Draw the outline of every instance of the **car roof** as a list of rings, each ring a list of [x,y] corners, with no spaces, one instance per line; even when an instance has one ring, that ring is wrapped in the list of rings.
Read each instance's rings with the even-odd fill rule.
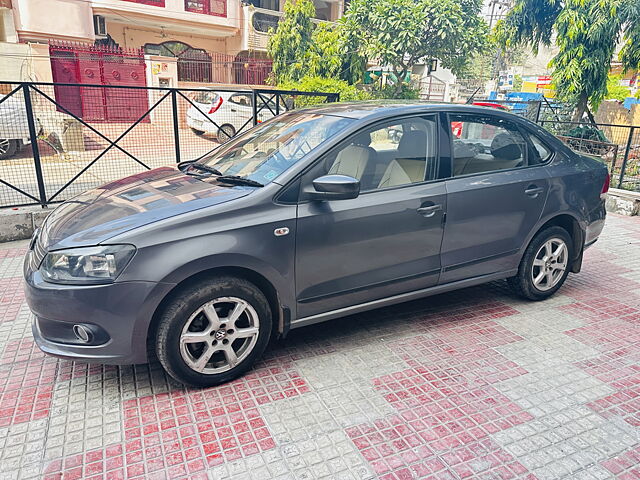
[[[447,103],[433,103],[412,101],[384,100],[372,101],[345,103],[329,103],[303,109],[297,110],[299,112],[314,113],[337,116],[361,120],[379,118],[395,115],[412,114],[443,111],[452,112],[458,112],[504,114],[505,111],[482,106],[467,105]]]

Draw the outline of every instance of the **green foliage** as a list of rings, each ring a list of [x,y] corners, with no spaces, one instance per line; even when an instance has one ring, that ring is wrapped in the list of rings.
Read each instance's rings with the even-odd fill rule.
[[[342,68],[341,49],[341,39],[339,30],[331,27],[324,23],[317,26],[312,35],[312,42],[304,56],[304,60],[306,75],[310,76],[333,77],[338,77]]]
[[[554,83],[560,99],[577,104],[574,120],[580,120],[588,104],[595,110],[607,94],[607,78],[615,48],[621,37],[625,43],[621,53],[621,59],[626,68],[638,68],[640,64],[640,0],[515,0],[514,6],[503,21],[499,22],[496,29],[497,37],[504,46],[527,44],[536,52],[540,44],[550,45],[555,34],[555,43],[559,51],[552,61]]]
[[[346,81],[334,78],[328,78],[317,76],[306,76],[298,81],[287,81],[277,85],[281,88],[289,90],[295,90],[311,92],[323,92],[340,93],[340,102],[367,100],[373,98],[367,91],[359,90],[356,86],[348,84]],[[309,106],[324,103],[324,97],[298,97],[296,100],[296,106],[301,107]]]
[[[327,23],[314,24],[311,20],[315,15],[315,8],[311,0],[286,0],[283,17],[276,30],[271,32],[267,50],[273,61],[273,83],[278,84],[284,82],[300,80],[303,76],[321,76],[331,78],[340,78],[351,84],[361,81],[366,67],[366,60],[358,51],[357,38],[345,30],[343,24],[331,25]]]
[[[566,133],[566,136],[576,138],[589,140],[603,142],[610,142],[606,137],[602,131],[595,127],[590,125],[581,125],[583,126],[578,126],[570,130]]]
[[[636,70],[640,69],[640,0],[629,0],[623,4],[621,9],[623,18],[625,22],[624,43],[620,53],[620,59],[626,69],[632,69]]]
[[[401,80],[396,87],[400,92],[402,80],[415,64],[424,59],[437,58],[444,67],[450,68],[456,73],[461,72],[468,63],[470,56],[484,48],[487,37],[487,25],[480,17],[481,0],[353,0],[342,21],[348,34],[357,39],[361,47],[361,52],[383,65],[391,66],[396,77]]]
[[[614,99],[623,102],[626,98],[631,96],[631,90],[627,87],[620,85],[620,82],[622,78],[622,75],[615,75],[609,74],[607,81],[607,90],[606,99]]]
[[[267,50],[269,55],[273,61],[273,76],[276,83],[291,80],[298,80],[308,73],[305,59],[312,43],[312,37],[315,26],[311,20],[315,15],[315,7],[311,0],[287,0],[284,7],[284,13],[275,33],[271,29]]]
[[[410,85],[404,83],[400,85],[400,89],[393,85],[387,85],[375,91],[373,95],[377,98],[384,99],[400,99],[415,100],[420,99],[420,93],[418,89],[414,88]]]
[[[513,91],[517,92],[521,91],[523,84],[523,79],[521,75],[515,75],[514,78],[513,87]]]

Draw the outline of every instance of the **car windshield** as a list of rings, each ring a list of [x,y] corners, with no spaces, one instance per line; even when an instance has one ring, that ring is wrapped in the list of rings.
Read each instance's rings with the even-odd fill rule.
[[[295,164],[314,148],[345,128],[354,119],[310,113],[286,113],[266,122],[258,127],[237,138],[233,139],[209,156],[200,161],[214,167],[224,175],[234,175],[266,184],[272,181]]]

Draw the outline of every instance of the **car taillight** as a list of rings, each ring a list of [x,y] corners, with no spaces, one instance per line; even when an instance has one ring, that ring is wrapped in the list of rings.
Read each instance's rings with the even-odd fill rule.
[[[222,97],[218,96],[217,99],[214,104],[213,103],[208,113],[211,114],[215,113],[221,106],[223,102],[223,101]]]
[[[601,197],[604,197],[609,190],[610,184],[610,176],[607,172],[607,174],[605,177],[604,183],[601,192]]]

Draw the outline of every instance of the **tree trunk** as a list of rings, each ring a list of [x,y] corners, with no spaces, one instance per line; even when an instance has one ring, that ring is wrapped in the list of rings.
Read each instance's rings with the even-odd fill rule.
[[[580,122],[587,108],[588,104],[588,98],[586,94],[582,93],[579,98],[575,108],[574,114],[571,122]]]
[[[398,99],[402,92],[402,87],[404,83],[404,79],[407,73],[408,69],[404,69],[399,73],[394,70],[394,72],[393,72],[397,79],[395,85],[394,97]]]

